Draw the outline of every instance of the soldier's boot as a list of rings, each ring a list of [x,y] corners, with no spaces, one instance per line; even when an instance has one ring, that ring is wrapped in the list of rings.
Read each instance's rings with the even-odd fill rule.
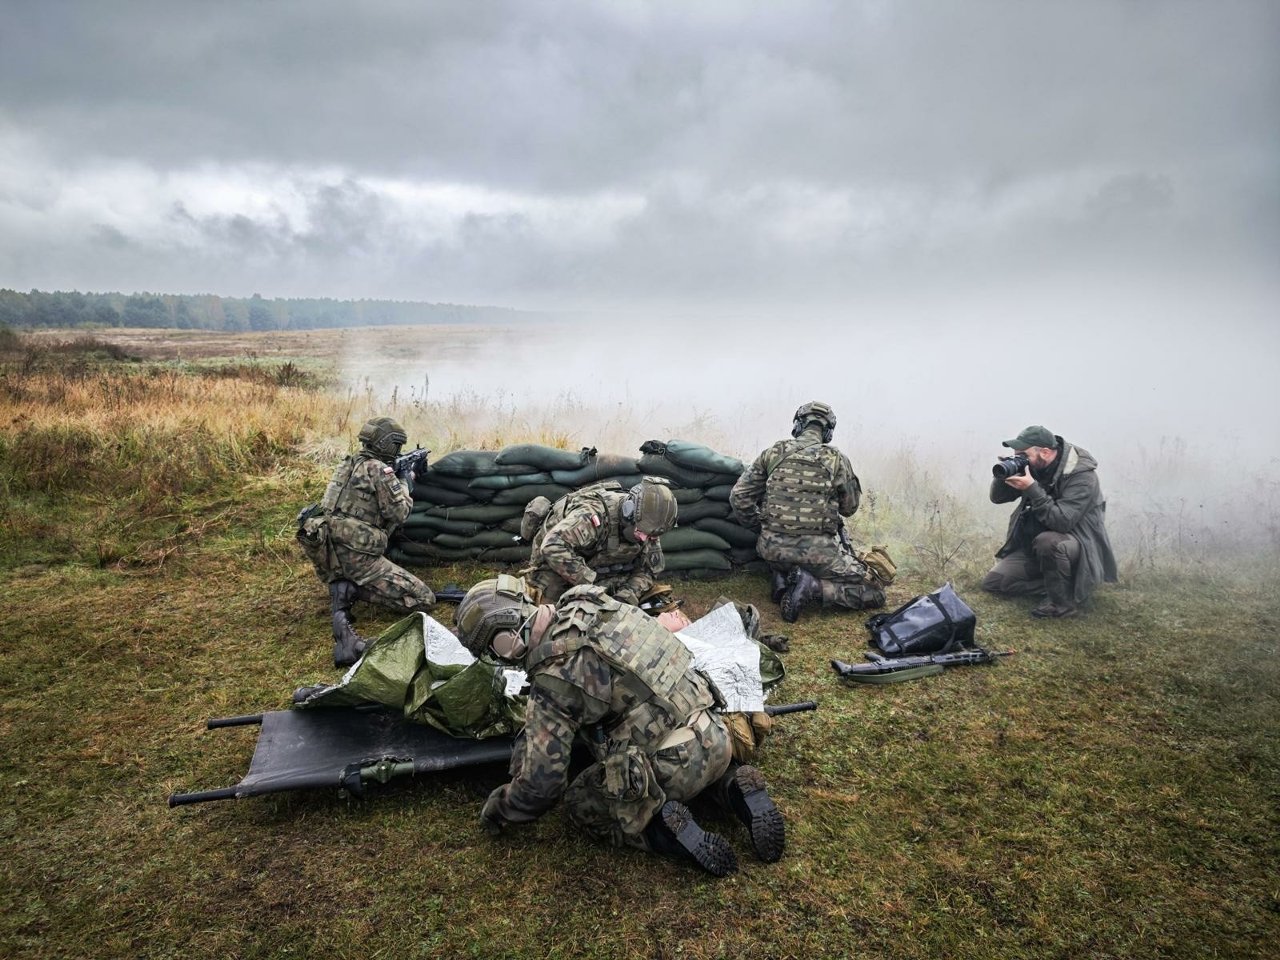
[[[351,608],[357,598],[358,587],[349,580],[338,580],[329,584],[331,605],[332,629],[334,641],[333,660],[335,668],[351,667],[362,656],[370,641],[356,632],[352,625]]]
[[[663,855],[694,862],[708,872],[720,878],[736,871],[738,866],[736,855],[727,841],[717,834],[705,831],[698,825],[688,807],[678,801],[667,802],[645,827],[644,836],[648,850]]]
[[[784,621],[790,623],[797,621],[804,606],[813,601],[822,599],[822,583],[802,567],[794,567],[787,577],[788,587],[781,600],[781,614]]]
[[[780,859],[785,849],[785,823],[781,812],[768,795],[766,783],[762,773],[754,766],[734,763],[716,784],[715,798],[747,827],[751,837],[753,849],[760,860],[771,863]]]
[[[787,588],[787,574],[776,569],[772,571],[771,580],[771,600],[774,604],[778,604],[781,600]]]

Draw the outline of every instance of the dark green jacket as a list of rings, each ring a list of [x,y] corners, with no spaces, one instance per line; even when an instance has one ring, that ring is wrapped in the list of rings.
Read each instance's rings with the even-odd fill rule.
[[[1059,436],[1057,440],[1058,456],[1045,472],[1033,471],[1034,483],[1021,493],[997,477],[992,480],[990,498],[993,503],[1021,501],[1011,516],[1006,541],[996,554],[998,559],[1018,551],[1029,551],[1032,539],[1040,532],[1049,531],[1072,534],[1081,544],[1081,553],[1073,581],[1073,597],[1076,603],[1086,600],[1098,583],[1117,581],[1116,562],[1105,527],[1106,502],[1096,473],[1097,461],[1087,450],[1067,443]]]

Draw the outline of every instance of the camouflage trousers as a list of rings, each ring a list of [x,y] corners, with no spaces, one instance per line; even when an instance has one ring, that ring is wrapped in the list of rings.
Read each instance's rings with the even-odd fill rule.
[[[587,835],[598,841],[649,849],[642,831],[667,800],[689,801],[714,784],[727,771],[732,755],[731,737],[719,715],[711,711],[701,711],[690,725],[672,732],[651,755],[634,747],[614,753],[584,770],[570,785],[563,798],[570,821]]]
[[[757,542],[757,554],[768,563],[774,572],[786,574],[794,567],[801,567],[822,582],[822,605],[856,610],[883,606],[885,599],[884,593],[869,577],[867,567],[845,548],[836,535],[797,536],[767,532],[762,532]]]
[[[383,556],[376,556],[350,550],[326,537],[319,542],[300,533],[298,539],[303,551],[312,562],[319,579],[326,584],[345,579],[356,584],[358,599],[378,605],[398,613],[430,610],[435,604],[435,595],[423,581]]]

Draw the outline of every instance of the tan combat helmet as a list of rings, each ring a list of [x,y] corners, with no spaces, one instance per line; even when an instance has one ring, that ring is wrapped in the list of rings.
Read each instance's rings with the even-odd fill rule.
[[[455,623],[460,641],[476,657],[497,653],[504,659],[517,659],[523,652],[523,643],[513,647],[515,637],[506,635],[518,635],[522,627],[538,608],[529,595],[523,578],[500,573],[496,578],[483,580],[469,590],[455,611]],[[496,637],[500,638],[501,653],[493,648]]]
[[[407,434],[403,426],[390,417],[379,417],[370,420],[362,427],[358,435],[362,448],[389,465],[399,456],[401,448],[407,441]]]
[[[656,538],[675,527],[677,521],[678,507],[668,481],[663,478],[645,476],[642,481],[631,488],[621,507],[621,515],[624,521],[650,538]]]
[[[812,401],[801,405],[796,411],[793,420],[792,436],[797,438],[809,423],[818,423],[822,429],[822,443],[829,443],[832,439],[836,423],[836,417],[832,408],[827,404],[820,401]]]

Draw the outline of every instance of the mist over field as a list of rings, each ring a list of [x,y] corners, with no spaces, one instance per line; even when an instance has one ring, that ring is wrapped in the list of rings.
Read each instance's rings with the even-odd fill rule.
[[[442,355],[436,349],[377,358],[357,348],[342,363],[347,381],[369,383],[381,397],[426,398],[463,414],[473,426],[515,424],[535,434],[627,453],[649,438],[698,440],[747,460],[789,431],[791,412],[806,399],[832,403],[840,420],[834,442],[849,454],[867,489],[945,493],[972,507],[978,523],[1001,527],[1009,509],[985,504],[991,462],[1006,451],[999,443],[1030,423],[1042,423],[1097,457],[1114,535],[1127,547],[1151,535],[1194,537],[1202,550],[1276,543],[1280,532],[1280,427],[1274,414],[1280,394],[1274,374],[1280,347],[1276,289],[1266,284],[1223,286],[1055,283],[1043,280],[1001,290],[972,290],[953,296],[915,292],[858,301],[839,311],[730,315],[655,313],[596,314],[562,325],[478,334]]]

